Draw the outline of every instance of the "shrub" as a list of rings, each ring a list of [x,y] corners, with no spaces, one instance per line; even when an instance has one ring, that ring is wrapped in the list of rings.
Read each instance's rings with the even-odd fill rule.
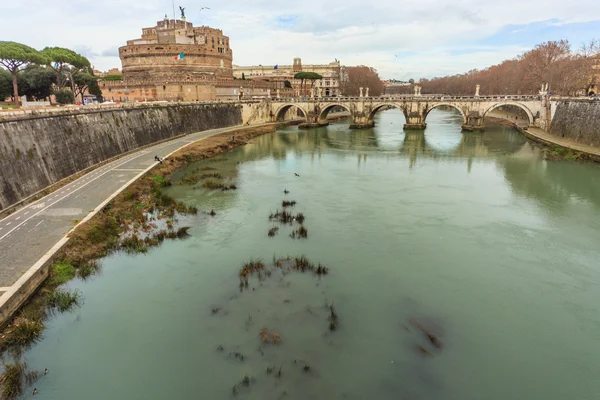
[[[74,104],[75,100],[74,95],[72,91],[68,89],[60,89],[54,92],[57,102],[62,105],[67,104]]]

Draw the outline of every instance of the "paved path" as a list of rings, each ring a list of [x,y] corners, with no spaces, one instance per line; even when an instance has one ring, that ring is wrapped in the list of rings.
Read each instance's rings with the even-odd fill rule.
[[[556,136],[549,133],[539,128],[528,128],[527,131],[532,135],[543,141],[553,143],[560,146],[581,152],[588,153],[598,157],[600,157],[600,148],[593,146],[582,144],[578,142],[568,139]]]
[[[6,291],[32,266],[55,245],[78,223],[110,196],[131,180],[149,167],[155,164],[154,155],[163,157],[190,143],[213,135],[240,128],[236,127],[218,129],[192,134],[137,151],[94,170],[52,193],[24,207],[0,221],[0,295]]]

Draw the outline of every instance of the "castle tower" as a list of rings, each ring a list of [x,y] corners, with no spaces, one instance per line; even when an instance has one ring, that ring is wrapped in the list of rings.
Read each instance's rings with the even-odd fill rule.
[[[295,73],[300,72],[302,72],[302,65],[301,58],[294,58],[293,69],[293,70]]]

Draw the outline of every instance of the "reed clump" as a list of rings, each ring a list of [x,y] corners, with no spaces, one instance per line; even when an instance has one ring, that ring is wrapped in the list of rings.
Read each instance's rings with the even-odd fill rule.
[[[76,290],[56,289],[48,295],[47,300],[48,307],[52,310],[56,310],[60,312],[65,312],[70,310],[78,306],[82,303],[82,297],[80,292]]]
[[[26,363],[18,360],[13,363],[4,363],[3,368],[3,372],[0,378],[2,389],[1,388],[2,399],[14,399],[20,397],[23,391],[23,386],[30,385],[34,382],[38,375],[37,371],[28,371]]]

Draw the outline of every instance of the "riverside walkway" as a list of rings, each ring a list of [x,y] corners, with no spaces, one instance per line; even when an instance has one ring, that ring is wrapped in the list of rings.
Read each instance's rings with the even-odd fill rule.
[[[537,140],[549,145],[556,145],[580,152],[589,154],[600,159],[600,148],[593,146],[582,144],[572,140],[559,137],[551,134],[539,128],[533,127],[529,127],[526,132],[525,135],[534,140]]]
[[[76,225],[99,210],[114,196],[153,167],[156,163],[155,154],[162,158],[189,144],[211,136],[240,128],[241,126],[234,127],[217,129],[191,134],[136,151],[102,166],[86,174],[40,199],[21,208],[12,214],[0,220],[0,295],[9,292],[12,286],[19,283],[20,278],[42,260],[49,257],[67,241],[65,237]],[[5,296],[1,296],[0,307],[3,302]]]

